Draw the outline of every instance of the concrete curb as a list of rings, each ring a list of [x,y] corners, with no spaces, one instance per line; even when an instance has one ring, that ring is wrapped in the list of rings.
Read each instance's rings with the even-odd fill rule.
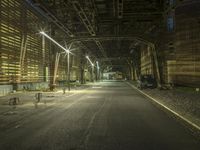
[[[180,119],[195,129],[199,132],[200,132],[200,126],[199,126],[196,124],[192,122],[183,116],[176,112],[171,109],[158,101],[154,98],[145,93],[137,88],[135,86],[128,82],[126,82],[127,84],[142,94],[147,97],[154,102],[166,110],[174,115],[178,118]]]

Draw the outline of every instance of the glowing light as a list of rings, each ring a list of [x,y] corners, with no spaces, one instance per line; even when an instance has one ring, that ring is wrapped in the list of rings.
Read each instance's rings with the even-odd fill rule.
[[[70,52],[69,50],[65,48],[53,39],[43,31],[42,31],[39,33],[43,35],[50,40],[62,49],[67,53],[71,53]]]
[[[86,57],[92,66],[94,66],[94,65],[90,59],[89,56],[86,56]]]

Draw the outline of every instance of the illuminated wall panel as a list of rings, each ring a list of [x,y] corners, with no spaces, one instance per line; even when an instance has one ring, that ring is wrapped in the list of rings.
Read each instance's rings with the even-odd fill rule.
[[[49,41],[45,41],[45,48],[43,52],[42,45],[42,37],[38,33],[40,28],[39,27],[41,24],[41,20],[30,10],[25,7],[24,1],[8,0],[1,0],[0,3],[0,68],[0,84],[7,84],[29,82],[40,82],[44,81],[45,68],[48,67],[49,57]]]
[[[0,41],[1,45],[0,50],[0,56],[1,60],[0,62],[1,70],[0,83],[11,83],[12,81],[16,81],[19,74],[19,57],[20,51],[19,51],[21,43],[20,23],[20,1],[9,0],[7,1],[5,0],[0,2],[1,6],[1,12],[0,31]]]
[[[175,54],[176,64],[175,79],[175,83],[177,84],[184,85],[188,85],[199,86],[200,84],[200,33],[200,27],[199,29],[200,24],[198,19],[197,18],[200,11],[199,6],[200,8],[200,2],[193,3],[192,0],[190,4],[188,1],[187,5],[184,5],[184,4],[176,9],[176,49]]]
[[[141,74],[144,75],[154,75],[153,70],[153,60],[151,48],[145,45],[144,45],[142,46],[141,47]]]

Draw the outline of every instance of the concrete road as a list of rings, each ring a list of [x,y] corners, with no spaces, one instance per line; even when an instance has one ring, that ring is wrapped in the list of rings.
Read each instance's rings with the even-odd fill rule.
[[[103,82],[97,84],[90,88],[70,97],[66,97],[65,99],[58,99],[55,105],[45,108],[33,110],[25,115],[19,116],[19,120],[9,124],[5,125],[4,121],[0,119],[0,123],[4,125],[0,127],[0,150],[200,150],[200,142],[187,131],[183,126],[156,107],[145,97],[130,87],[124,82]]]

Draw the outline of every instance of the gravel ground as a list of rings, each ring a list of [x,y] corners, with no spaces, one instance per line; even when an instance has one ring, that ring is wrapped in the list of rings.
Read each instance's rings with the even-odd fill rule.
[[[198,93],[190,93],[178,91],[176,89],[172,90],[168,90],[150,89],[145,89],[144,92],[155,98],[172,109],[173,110],[184,116],[189,119],[193,122],[200,126],[200,94]]]
[[[174,111],[180,114],[192,122],[200,126],[200,92],[194,92],[182,90],[178,89],[180,88],[175,88],[173,89],[168,90],[152,89],[143,89],[142,91],[154,98]],[[133,82],[131,83],[135,85],[135,83]]]
[[[72,87],[70,92],[68,92],[66,88],[66,94],[63,94],[63,90],[62,88],[58,88],[53,92],[31,91],[33,92],[27,91],[21,91],[14,93],[8,94],[10,95],[2,96],[0,98],[0,115],[10,113],[12,113],[19,110],[24,110],[29,111],[35,108],[39,107],[41,108],[53,105],[55,103],[59,100],[61,100],[71,95],[75,94],[81,90],[91,86],[90,84],[86,84],[88,85],[84,85],[77,87],[73,88]],[[19,98],[19,103],[16,105],[9,105],[9,102],[11,98],[13,98],[15,97]],[[40,102],[36,103],[36,96],[35,98],[36,93],[42,93],[42,98]]]

